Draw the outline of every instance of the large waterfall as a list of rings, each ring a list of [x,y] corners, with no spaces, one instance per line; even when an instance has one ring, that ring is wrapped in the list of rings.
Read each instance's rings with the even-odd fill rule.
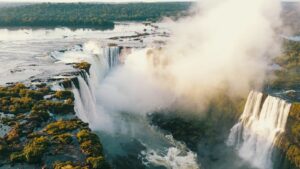
[[[276,97],[268,96],[264,99],[264,96],[261,92],[251,91],[249,95],[243,112],[238,123],[233,126],[230,133],[229,137],[227,141],[227,145],[236,147],[239,156],[254,166],[260,169],[273,169],[273,164],[271,159],[273,150],[274,143],[277,137],[280,133],[284,132],[291,104],[286,102],[286,101]]]
[[[79,48],[72,49],[63,53],[55,53],[57,58],[61,60],[66,59],[71,62],[71,56],[78,56],[75,61],[85,60],[92,64],[89,73],[83,71],[84,75],[78,76],[79,89],[73,83],[73,91],[75,99],[75,110],[78,117],[89,124],[92,129],[99,134],[109,161],[115,165],[114,168],[129,168],[133,166],[142,166],[148,168],[164,167],[170,169],[200,169],[197,160],[197,155],[186,147],[185,145],[175,140],[169,135],[167,135],[151,125],[150,124],[145,113],[130,112],[132,103],[127,103],[127,98],[119,98],[118,92],[122,94],[123,91],[116,91],[123,88],[114,88],[117,86],[110,86],[112,79],[120,74],[125,78],[132,79],[132,77],[123,76],[123,67],[129,68],[127,64],[120,61],[121,48],[116,46],[110,46],[102,48],[96,44],[89,43]],[[133,83],[129,81],[132,87],[129,92],[126,87],[124,96],[137,92]],[[123,84],[119,81],[113,81],[113,85]],[[144,102],[134,104],[138,106],[145,104]],[[140,82],[138,85],[144,84]],[[110,102],[109,106],[106,102]],[[124,100],[126,102],[121,104]],[[156,102],[151,100],[149,102]]]

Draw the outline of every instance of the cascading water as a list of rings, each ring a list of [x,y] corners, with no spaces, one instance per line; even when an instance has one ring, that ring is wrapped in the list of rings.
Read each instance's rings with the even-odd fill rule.
[[[64,59],[65,54],[68,61],[71,61],[71,54],[77,56],[85,56],[81,59],[76,57],[77,61],[85,60],[91,63],[90,74],[84,72],[86,79],[81,76],[78,76],[79,89],[73,84],[73,91],[75,99],[75,110],[79,118],[88,123],[93,130],[99,133],[102,142],[108,157],[108,161],[112,162],[115,168],[126,168],[134,166],[153,168],[159,168],[163,167],[173,169],[198,169],[197,155],[191,151],[183,144],[177,142],[164,134],[158,129],[150,125],[145,114],[139,114],[128,112],[128,110],[123,111],[122,108],[114,109],[119,104],[117,96],[113,91],[103,94],[103,87],[111,87],[103,83],[115,76],[117,70],[124,66],[120,60],[120,48],[116,46],[105,47],[101,51],[101,47],[94,44],[82,45],[83,50],[72,51],[69,55],[67,51],[58,58]],[[102,102],[108,100],[115,100],[113,107],[108,106]],[[134,89],[132,92],[136,92]]]
[[[106,58],[108,62],[109,67],[111,68],[117,66],[120,62],[119,58],[120,54],[120,47],[116,46],[110,46],[105,48],[104,49],[104,55]]]
[[[271,96],[267,96],[267,98],[263,101],[263,94],[255,91],[251,91],[248,97],[243,113],[240,118],[239,122],[233,126],[229,135],[227,142],[227,146],[235,146],[237,150],[240,157],[247,161],[255,167],[262,169],[273,169],[273,164],[271,159],[273,150],[274,143],[277,137],[280,133],[284,132],[291,104],[279,98]]]

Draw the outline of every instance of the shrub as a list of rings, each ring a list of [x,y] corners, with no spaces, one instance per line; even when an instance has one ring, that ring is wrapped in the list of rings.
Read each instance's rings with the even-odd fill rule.
[[[297,167],[300,167],[300,150],[298,146],[294,145],[290,146],[287,152],[288,159],[292,161]]]
[[[293,103],[291,109],[290,110],[290,114],[289,115],[294,118],[298,120],[300,120],[300,103]]]
[[[25,160],[24,154],[21,152],[13,152],[10,156],[9,158],[11,162],[15,163],[20,162],[24,162]]]
[[[72,142],[73,138],[72,139],[72,134],[68,133],[64,133],[64,134],[57,135],[52,137],[52,141],[53,140],[59,143],[64,144],[70,144]]]
[[[88,168],[83,168],[79,165],[77,165],[73,163],[70,161],[62,162],[58,162],[58,161],[54,163],[53,168],[56,169],[86,169]]]
[[[11,142],[19,140],[21,130],[20,132],[20,130],[18,122],[5,136],[6,141]]]
[[[88,130],[84,129],[84,130],[79,131],[77,134],[78,141],[81,142],[85,141],[90,140],[90,138],[91,132]]]
[[[49,113],[48,112],[43,110],[39,110],[33,109],[30,114],[29,117],[35,119],[42,121],[47,121],[50,117]]]
[[[98,137],[96,134],[90,132],[89,130],[83,129],[77,133],[77,138],[80,144],[81,149],[83,153],[89,156],[97,156],[102,155],[102,146]]]
[[[59,120],[61,121],[57,121],[49,124],[44,128],[44,131],[48,134],[52,135],[54,134],[58,134],[74,130],[78,128],[79,128],[79,121],[77,120]]]
[[[40,162],[43,155],[47,149],[49,143],[47,138],[42,136],[40,137],[35,138],[27,144],[25,146],[23,150],[23,153],[25,158],[27,162],[32,163],[36,163]]]
[[[73,101],[71,102],[67,102],[51,101],[41,100],[43,101],[39,101],[36,105],[33,106],[33,110],[48,110],[52,113],[57,114],[62,114],[73,113],[74,111],[74,106]]]
[[[88,156],[97,156],[102,155],[102,147],[100,143],[97,143],[90,140],[86,141],[85,141],[80,144],[80,145],[82,152]]]
[[[70,91],[56,91],[54,95],[56,98],[61,99],[69,99],[69,98],[73,99],[73,93]]]
[[[84,71],[89,72],[89,70],[91,66],[91,64],[87,62],[82,62],[78,63],[75,63],[74,68],[81,69],[82,70],[86,70]]]
[[[90,165],[92,169],[101,169],[103,166],[105,161],[104,160],[103,156],[99,156],[97,157],[89,157],[86,159],[86,163]]]

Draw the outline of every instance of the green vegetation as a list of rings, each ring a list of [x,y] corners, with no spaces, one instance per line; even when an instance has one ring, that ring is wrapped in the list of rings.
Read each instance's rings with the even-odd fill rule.
[[[91,168],[96,169],[100,169],[106,165],[105,162],[102,152],[102,146],[99,139],[96,134],[92,133],[88,130],[87,129],[83,129],[77,133],[77,138],[80,144],[81,150],[88,158],[87,157],[86,162]]]
[[[99,157],[88,157],[86,161],[86,163],[90,165],[92,169],[101,169],[103,167],[104,163],[104,158],[101,156],[97,156]]]
[[[72,92],[70,91],[56,91],[54,95],[57,99],[64,100],[69,98],[73,98],[74,97]]]
[[[275,78],[268,82],[269,87],[277,89],[287,89],[285,90],[291,89],[295,89],[299,88],[300,74],[300,42],[286,40],[283,44],[283,54],[275,59],[275,63],[277,63],[281,68],[278,70],[274,72]]]
[[[46,167],[47,168],[59,168],[63,169],[68,168],[88,169],[92,168],[99,169],[105,169],[109,168],[102,152],[102,146],[100,140],[97,135],[91,132],[87,124],[83,122],[74,115],[74,97],[72,91],[53,91],[44,85],[39,85],[28,87],[20,83],[5,87],[0,87],[0,111],[9,116],[0,118],[0,124],[9,126],[9,129],[6,133],[3,138],[0,138],[0,163],[3,163],[12,165],[16,163],[25,163],[32,164],[38,168]],[[55,161],[68,158],[68,161]]]
[[[293,103],[292,107],[291,107],[287,123],[289,125],[286,125],[285,133],[280,136],[280,139],[277,140],[276,144],[279,149],[284,153],[289,161],[294,165],[299,168],[300,168],[300,104],[298,103]]]
[[[31,163],[35,163],[40,162],[43,155],[47,149],[49,142],[47,138],[42,136],[43,137],[39,137],[35,138],[27,144],[25,146],[23,150],[23,153],[27,162]]]
[[[84,70],[89,73],[89,72],[91,65],[90,63],[86,62],[81,62],[79,63],[75,63],[74,68],[75,68],[79,69]]]
[[[25,162],[25,161],[29,163],[40,163],[43,156],[48,147],[48,142],[47,138],[42,136],[43,137],[37,137],[27,143],[24,148],[21,152],[15,152],[11,153],[10,157],[10,161],[14,163],[19,162]]]
[[[73,137],[72,134],[68,133],[63,133],[65,134],[56,135],[52,137],[52,140],[61,144],[69,144],[73,141]]]
[[[76,27],[88,27],[104,29],[110,29],[114,27],[114,21],[135,21],[158,20],[165,16],[172,17],[177,17],[184,14],[184,12],[190,7],[191,3],[189,2],[170,2],[166,3],[139,3],[117,4],[75,3],[64,3],[54,4],[48,3],[28,5],[10,8],[2,8],[0,11],[0,26],[20,26],[43,27],[55,27],[59,26]]]
[[[59,134],[70,131],[77,129],[80,125],[80,121],[76,119],[72,120],[62,120],[51,123],[47,125],[44,129],[45,132],[50,135],[57,134]]]
[[[70,161],[65,161],[67,162],[56,162],[53,166],[54,169],[88,169],[87,167],[83,167],[77,164],[74,164],[74,163]]]

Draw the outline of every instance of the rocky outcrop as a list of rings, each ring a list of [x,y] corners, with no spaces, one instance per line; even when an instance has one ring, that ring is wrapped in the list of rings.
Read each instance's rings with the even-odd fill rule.
[[[83,122],[75,115],[74,106],[74,97],[72,92],[68,90],[63,90],[55,91],[50,88],[49,84],[45,83],[39,83],[35,82],[28,85],[20,83],[13,84],[9,86],[0,87],[0,108],[1,116],[0,121],[1,125],[0,130],[0,165],[4,167],[13,166],[20,168],[53,168],[57,169],[66,168],[105,169],[110,168],[104,157],[102,145],[98,136],[89,129],[88,124]],[[64,86],[64,84],[69,87],[77,77],[72,76],[71,79],[66,78],[50,81]],[[78,68],[78,72],[83,71],[88,71],[90,64],[83,63],[81,64],[75,64],[74,67]],[[65,83],[70,82],[70,84]]]

